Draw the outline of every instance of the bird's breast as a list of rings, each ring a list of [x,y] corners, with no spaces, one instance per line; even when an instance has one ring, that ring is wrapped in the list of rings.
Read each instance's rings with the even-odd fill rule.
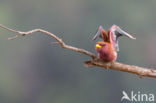
[[[106,62],[111,62],[116,60],[117,58],[117,52],[115,50],[111,50],[105,49],[103,48],[98,54],[99,58],[105,61]]]

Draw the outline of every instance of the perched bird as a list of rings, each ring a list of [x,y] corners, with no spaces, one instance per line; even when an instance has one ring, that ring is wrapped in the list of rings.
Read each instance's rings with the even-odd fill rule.
[[[108,32],[105,31],[102,26],[99,27],[97,31],[97,32],[93,38],[94,41],[97,37],[99,37],[103,39],[103,41],[100,41],[96,43],[96,50],[98,53],[98,57],[104,61],[107,62],[112,62],[116,60],[117,58],[117,52],[119,51],[118,38],[121,36],[126,36],[132,39],[137,39],[135,38],[126,32],[122,30],[119,26],[115,25],[113,25],[108,31]]]

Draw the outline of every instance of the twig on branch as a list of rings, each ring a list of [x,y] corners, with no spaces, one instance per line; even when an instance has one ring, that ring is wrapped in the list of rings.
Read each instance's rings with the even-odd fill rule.
[[[17,34],[16,36],[9,38],[8,39],[8,40],[12,40],[17,38],[21,36],[24,36],[32,34],[36,32],[41,32],[47,35],[48,35],[56,40],[57,42],[54,43],[59,43],[61,47],[67,49],[75,51],[89,56],[93,59],[89,61],[84,62],[86,63],[84,64],[88,67],[90,67],[95,66],[104,68],[108,69],[109,67],[109,69],[121,71],[130,73],[135,74],[136,74],[140,77],[145,76],[145,77],[149,77],[156,78],[156,70],[152,69],[146,68],[130,65],[128,65],[116,62],[106,63],[100,60],[92,53],[83,49],[74,47],[66,44],[61,40],[63,39],[61,39],[55,35],[47,31],[40,29],[35,29],[30,31],[24,32],[14,30],[7,27],[1,24],[0,23],[0,27],[5,29],[11,32],[13,32]]]

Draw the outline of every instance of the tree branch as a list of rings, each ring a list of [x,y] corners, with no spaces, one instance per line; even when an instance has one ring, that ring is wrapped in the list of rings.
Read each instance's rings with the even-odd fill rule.
[[[47,35],[48,35],[53,38],[59,43],[62,48],[68,49],[78,52],[82,53],[89,56],[93,59],[94,59],[97,57],[92,53],[83,49],[78,48],[68,45],[65,44],[62,40],[63,39],[61,39],[55,35],[47,31],[40,29],[36,29],[26,32],[17,31],[9,28],[1,24],[0,23],[0,27],[1,27],[7,30],[12,32],[17,33],[17,35],[13,37],[8,38],[8,40],[12,40],[17,38],[21,36],[24,36],[29,35],[36,32],[41,32]]]
[[[136,74],[141,78],[142,76],[156,78],[156,70],[147,68],[140,67],[132,65],[128,65],[117,62],[106,63],[98,59],[94,59],[94,60],[84,62],[86,63],[84,64],[88,67],[90,67],[95,66],[104,68],[109,69],[121,71],[130,73],[135,74]]]
[[[86,63],[84,64],[88,67],[90,67],[95,66],[104,68],[108,69],[109,67],[109,69],[121,71],[130,73],[135,74],[136,74],[140,77],[145,76],[145,77],[149,77],[156,78],[156,70],[152,69],[146,68],[130,65],[128,65],[116,62],[106,63],[99,59],[92,53],[83,49],[77,48],[66,44],[61,40],[63,39],[61,39],[55,35],[47,31],[40,29],[35,29],[30,31],[24,32],[14,30],[7,27],[1,24],[0,23],[0,27],[9,31],[12,32],[16,33],[17,35],[13,37],[9,38],[8,39],[8,40],[12,40],[17,38],[21,36],[31,35],[32,34],[36,32],[41,32],[47,35],[48,35],[53,38],[58,42],[56,43],[59,43],[61,47],[67,49],[75,51],[89,56],[93,59],[89,61],[84,62]]]

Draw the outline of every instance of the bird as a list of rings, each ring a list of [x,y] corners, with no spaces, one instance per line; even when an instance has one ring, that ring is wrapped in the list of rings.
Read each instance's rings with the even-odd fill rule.
[[[104,61],[105,62],[112,62],[116,61],[117,57],[117,52],[119,51],[119,47],[118,42],[119,37],[124,36],[126,36],[132,39],[137,39],[131,35],[123,30],[118,26],[114,24],[115,25],[112,25],[110,29],[109,28],[108,32],[105,31],[102,26],[99,26],[99,27],[95,35],[92,40],[94,40],[98,38],[98,37],[103,39],[103,41],[98,41],[95,46],[95,48],[98,54],[98,58]]]

